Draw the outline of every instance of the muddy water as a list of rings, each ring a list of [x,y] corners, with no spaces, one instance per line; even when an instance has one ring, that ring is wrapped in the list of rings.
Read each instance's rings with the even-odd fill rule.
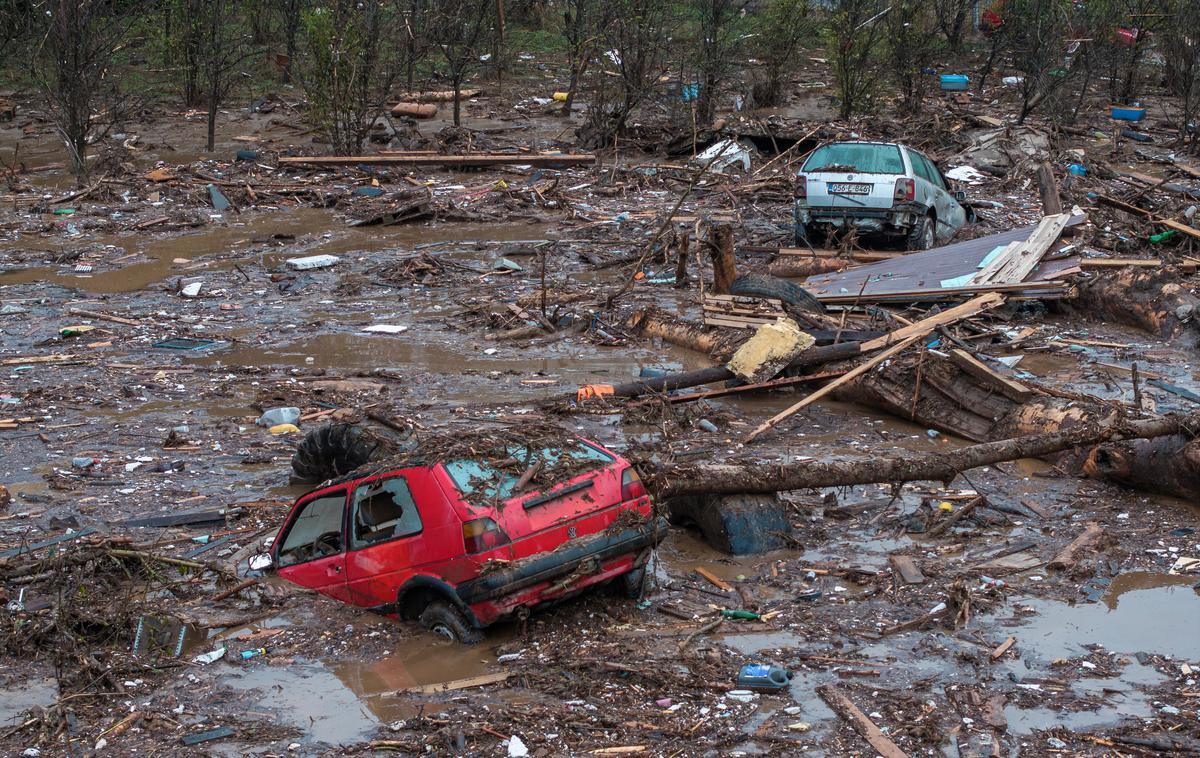
[[[54,704],[58,696],[57,686],[53,678],[27,678],[23,677],[0,685],[0,730],[21,723],[30,708]]]
[[[234,215],[224,219],[228,224],[193,233],[157,237],[141,232],[113,235],[86,235],[88,246],[113,246],[109,259],[135,255],[138,262],[112,270],[83,275],[75,273],[72,266],[35,266],[0,274],[0,285],[48,282],[77,288],[93,294],[130,293],[171,277],[201,277],[208,272],[231,269],[235,263],[255,262],[268,267],[280,266],[285,258],[324,254],[351,256],[359,252],[392,249],[405,252],[418,245],[439,241],[458,242],[482,240],[505,241],[541,239],[548,229],[548,225],[523,223],[483,224],[432,224],[386,227],[349,227],[329,210],[301,208],[249,216],[244,221]],[[282,246],[265,246],[260,241],[277,234],[296,237]],[[201,266],[174,262],[219,255],[223,259]],[[0,243],[0,249],[27,249],[28,246]]]
[[[238,669],[222,678],[223,683],[238,690],[252,690],[262,695],[252,704],[253,709],[273,713],[282,722],[304,730],[307,740],[335,745],[353,743],[370,737],[380,725],[439,710],[444,706],[427,704],[425,696],[396,692],[404,689],[476,676],[497,670],[495,656],[482,647],[468,647],[423,636],[405,641],[403,649],[375,661],[365,660],[316,661],[298,660],[278,666],[265,663]]]
[[[1114,578],[1108,592],[1099,603],[1081,603],[1074,606],[1050,601],[1035,600],[1020,604],[1033,608],[1038,613],[1017,632],[1021,643],[1046,660],[1087,654],[1084,645],[1097,644],[1112,652],[1129,655],[1139,652],[1162,654],[1185,660],[1200,660],[1200,634],[1191,632],[1200,628],[1200,594],[1191,587],[1196,583],[1196,576],[1180,576],[1148,572],[1130,572]]]

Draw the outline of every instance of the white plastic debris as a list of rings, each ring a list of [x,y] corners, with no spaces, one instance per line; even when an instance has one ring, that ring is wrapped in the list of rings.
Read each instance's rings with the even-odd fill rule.
[[[409,327],[405,325],[379,324],[374,324],[362,329],[363,332],[377,333],[396,334],[406,331]]]
[[[508,754],[510,758],[521,758],[529,755],[529,750],[523,741],[518,736],[513,735],[508,742]]]
[[[988,178],[987,176],[971,166],[967,165],[962,165],[951,169],[945,172],[945,176],[950,179],[959,182],[972,185],[980,184]]]
[[[221,647],[206,653],[196,656],[192,659],[194,663],[203,664],[207,664],[212,663],[224,657],[227,651],[227,647]]]
[[[312,256],[289,259],[285,263],[293,270],[306,270],[322,268],[331,266],[339,262],[340,258],[332,255],[318,255]]]
[[[748,171],[751,165],[749,150],[731,138],[716,143],[708,148],[693,159],[693,163],[704,166],[712,162],[709,170],[715,173],[723,173],[728,168],[736,164],[741,164],[742,171]]]
[[[199,282],[194,282],[185,286],[180,290],[180,294],[185,297],[193,298],[199,295],[203,284]]]

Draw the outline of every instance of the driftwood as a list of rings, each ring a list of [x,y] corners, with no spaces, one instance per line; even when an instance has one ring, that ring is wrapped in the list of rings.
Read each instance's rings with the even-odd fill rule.
[[[714,277],[712,292],[716,294],[729,294],[732,285],[737,276],[733,248],[733,234],[732,225],[725,223],[711,225],[709,231],[709,237],[706,243],[713,263]]]
[[[812,488],[889,482],[930,481],[950,482],[961,472],[974,468],[1022,458],[1039,457],[1081,447],[1122,440],[1150,439],[1185,433],[1189,430],[1200,428],[1200,413],[1187,416],[1169,416],[1132,420],[1117,420],[1110,424],[1090,424],[1069,430],[1029,435],[968,446],[945,452],[910,453],[900,456],[876,457],[860,460],[807,460],[787,464],[769,465],[754,461],[720,464],[642,464],[647,480],[661,497],[703,494],[762,494]]]
[[[1078,293],[1072,304],[1078,309],[1108,321],[1115,321],[1138,328],[1165,338],[1184,338],[1187,347],[1194,347],[1200,340],[1196,327],[1200,304],[1200,299],[1174,280],[1171,270],[1165,269],[1129,268],[1099,275],[1078,287]]]

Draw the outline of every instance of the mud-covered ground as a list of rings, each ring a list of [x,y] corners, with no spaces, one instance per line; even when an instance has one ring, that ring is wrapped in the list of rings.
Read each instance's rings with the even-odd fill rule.
[[[832,683],[911,755],[1151,755],[1162,749],[1111,742],[1114,737],[1197,736],[1200,576],[1171,572],[1178,559],[1200,554],[1193,505],[1068,476],[1039,460],[976,469],[952,482],[791,493],[794,549],[735,560],[713,551],[693,532],[676,526],[660,550],[654,585],[640,602],[600,591],[490,630],[484,645],[448,645],[403,622],[366,613],[271,579],[219,601],[212,597],[238,583],[247,559],[271,538],[300,489],[287,483],[295,435],[273,436],[253,422],[268,407],[299,406],[303,428],[371,413],[411,424],[419,431],[549,418],[619,450],[651,448],[682,461],[755,456],[768,463],[946,449],[963,443],[865,408],[823,401],[747,450],[739,441],[755,425],[798,399],[791,391],[666,406],[659,402],[572,407],[579,386],[622,382],[646,368],[677,370],[711,366],[708,356],[630,334],[626,317],[648,303],[699,320],[697,268],[689,288],[674,288],[674,264],[652,253],[630,291],[608,305],[694,172],[656,154],[605,151],[597,168],[450,171],[276,168],[279,153],[319,153],[286,96],[269,115],[239,110],[222,119],[216,155],[201,152],[202,119],[163,113],[112,142],[112,169],[80,196],[63,170],[15,175],[0,213],[0,480],[12,498],[0,514],[0,550],[94,529],[92,533],[0,562],[31,567],[2,587],[5,651],[0,673],[0,751],[7,755],[340,755],[384,750],[413,755],[587,754],[706,755],[752,754],[873,755],[868,745],[815,691]],[[1017,369],[1059,388],[1128,401],[1129,375],[1097,364],[1138,365],[1196,391],[1192,352],[1144,333],[1029,302],[996,321],[997,342],[1026,328]],[[678,211],[682,217],[730,216],[739,247],[789,244],[790,182],[774,168],[760,176],[705,176]],[[571,125],[531,99],[551,87],[528,77],[505,94],[468,103],[467,124],[491,149],[570,147]],[[971,237],[1038,219],[1037,186],[1021,176],[967,187],[982,216]],[[20,116],[0,132],[5,157],[36,167],[63,159],[48,124]],[[789,689],[742,700],[728,694],[742,663],[773,662],[794,672]],[[975,492],[988,497],[990,516],[938,538],[920,533],[931,512],[968,501]],[[828,95],[810,88],[790,113],[758,115],[799,136],[828,111]],[[1092,521],[1105,530],[1099,551],[1064,573],[1044,565]],[[423,196],[436,217],[400,226],[349,226]],[[453,149],[444,119],[407,129],[392,147]],[[201,524],[131,528],[123,520],[199,511],[225,511]],[[138,618],[185,632],[164,646],[134,651]],[[1086,237],[1129,247],[1133,233],[1097,210]],[[1144,404],[1160,411],[1189,410],[1189,399],[1147,386]],[[505,681],[445,692],[419,691],[423,686],[503,673]],[[497,334],[528,325],[531,310],[557,327],[534,337],[497,339]],[[722,607],[766,613],[767,621],[728,620],[698,636]],[[329,268],[293,272],[285,260],[324,253],[340,258]],[[928,129],[897,122],[878,136],[938,140]],[[907,585],[894,567],[896,555],[913,559],[925,580]],[[954,616],[897,630],[946,602]],[[1063,196],[1082,203],[1097,180],[1078,180]],[[235,207],[216,212],[206,185],[217,184]],[[182,738],[225,727],[230,734],[189,747]],[[770,256],[744,252],[738,266],[763,270]],[[699,577],[701,567],[736,587],[727,593]],[[178,337],[206,343],[190,350],[161,345]],[[225,657],[205,665],[194,657],[224,647]],[[255,160],[231,161],[237,149],[258,149]],[[962,146],[949,135],[939,158]],[[352,194],[377,183],[382,197]]]

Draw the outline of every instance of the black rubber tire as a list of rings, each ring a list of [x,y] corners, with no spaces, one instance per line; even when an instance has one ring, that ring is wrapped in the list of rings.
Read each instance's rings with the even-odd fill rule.
[[[422,627],[426,630],[450,640],[467,645],[474,645],[484,640],[484,635],[482,631],[470,625],[461,612],[449,603],[443,600],[437,600],[430,603],[420,614],[419,621]]]
[[[361,429],[351,424],[326,424],[309,432],[299,444],[292,458],[292,470],[296,480],[308,482],[320,482],[343,475],[369,462],[379,446],[378,441]]]
[[[730,287],[730,294],[734,295],[778,299],[787,304],[816,313],[824,313],[826,309],[813,295],[803,288],[789,281],[768,275],[748,274],[737,278]]]
[[[915,222],[906,239],[906,249],[910,251],[928,250],[936,245],[936,222],[933,216],[924,216]]]

